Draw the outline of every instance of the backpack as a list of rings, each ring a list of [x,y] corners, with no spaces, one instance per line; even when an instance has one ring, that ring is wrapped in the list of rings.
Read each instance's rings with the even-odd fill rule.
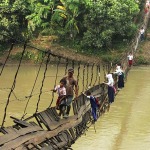
[[[94,97],[96,103],[98,107],[100,107],[100,103],[98,98]]]

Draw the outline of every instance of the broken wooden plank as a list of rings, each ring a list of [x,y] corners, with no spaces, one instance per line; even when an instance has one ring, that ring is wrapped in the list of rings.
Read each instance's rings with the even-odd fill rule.
[[[12,133],[16,133],[17,131],[17,129],[16,129],[11,126],[8,127],[6,127],[2,129],[6,132],[4,134]]]
[[[31,132],[43,131],[43,129],[38,126],[29,126],[31,127],[22,128],[19,130],[17,132],[17,129],[15,134],[13,131],[13,133],[2,135],[4,136],[0,136],[0,145],[2,145],[9,142],[10,141],[14,140],[15,139],[26,134],[33,133]]]
[[[17,137],[17,138],[10,141],[6,143],[0,147],[1,150],[10,150],[15,149],[23,144],[24,146],[24,143],[31,139],[32,139],[40,135],[40,136],[44,136],[45,135],[47,131],[37,131],[39,132],[34,132],[31,134],[27,134],[23,136]]]
[[[84,106],[83,105],[79,111],[78,115],[76,115],[72,116],[67,119],[66,118],[66,123],[64,125],[62,124],[61,128],[56,128],[56,129],[52,131],[48,131],[45,135],[40,135],[34,138],[29,140],[26,144],[34,143],[36,145],[40,144],[42,142],[46,139],[47,139],[51,138],[55,136],[60,132],[64,130],[66,130],[73,127],[77,126],[78,124],[82,122],[82,116],[88,111],[85,105]]]

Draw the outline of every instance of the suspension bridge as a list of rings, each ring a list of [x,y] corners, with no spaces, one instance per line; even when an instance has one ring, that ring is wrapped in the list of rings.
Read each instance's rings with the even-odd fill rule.
[[[48,100],[49,105],[41,111],[39,110],[40,104],[43,100],[43,94],[50,91],[45,90],[45,84],[49,81],[54,83],[54,87],[58,82],[60,77],[59,70],[62,65],[64,66],[64,72],[60,72],[62,76],[66,74],[69,67],[76,68],[76,77],[78,84],[80,79],[81,84],[79,87],[81,93],[89,90],[94,96],[98,98],[100,105],[100,107],[97,113],[98,118],[107,110],[109,110],[109,105],[107,95],[107,86],[100,81],[104,81],[104,75],[114,68],[112,64],[104,64],[74,60],[71,59],[64,56],[52,53],[50,50],[42,50],[25,43],[20,46],[21,51],[17,57],[18,61],[16,64],[16,70],[12,79],[9,87],[2,87],[0,90],[7,89],[8,93],[4,102],[1,103],[4,105],[4,112],[2,117],[2,121],[0,129],[1,134],[0,139],[0,149],[3,150],[30,150],[28,149],[57,150],[59,149],[64,150],[71,149],[71,145],[83,134],[85,133],[92,124],[91,111],[90,104],[85,95],[81,94],[73,100],[72,105],[73,114],[66,119],[60,119],[57,111],[54,106],[56,100],[53,92],[50,100]],[[26,94],[22,99],[18,97],[15,90],[17,86],[19,75],[21,68],[24,64],[24,60],[27,61],[29,57],[35,60],[37,64],[37,70],[34,79],[34,81],[27,94],[26,93],[23,87],[22,91]],[[15,101],[19,102],[24,101],[24,107],[22,115],[18,118],[14,116],[9,114],[9,105]],[[8,52],[8,54],[4,62],[1,67],[0,76],[0,80],[3,80],[2,76],[3,76],[8,63],[13,57],[12,52],[16,44],[12,43]],[[125,71],[126,78],[129,70],[127,63],[127,54],[125,54],[119,59]],[[28,108],[31,107],[31,102],[36,95],[36,101],[34,104],[34,108],[32,115],[28,115]],[[139,33],[133,43],[132,50],[134,54],[138,46],[139,40]],[[47,80],[48,77],[47,72],[52,70],[54,66],[56,71],[52,79]],[[10,126],[4,126],[7,122],[7,117],[10,117],[13,122]],[[148,22],[148,15],[144,21],[145,29]],[[114,75],[116,89],[117,87],[117,79]],[[37,84],[40,79],[40,83],[37,89]],[[36,58],[33,57],[35,53],[36,54]]]
[[[21,48],[22,50],[20,53],[18,61],[16,65],[16,69],[11,85],[8,90],[7,100],[2,104],[5,104],[4,112],[3,116],[0,130],[1,134],[0,139],[0,147],[2,150],[15,149],[17,150],[22,149],[70,149],[71,145],[87,130],[92,123],[91,112],[90,104],[85,95],[81,94],[76,98],[72,102],[73,115],[71,115],[66,119],[60,119],[57,111],[54,106],[56,100],[54,95],[52,92],[51,100],[46,108],[39,112],[39,106],[42,101],[42,94],[47,91],[43,91],[47,76],[47,70],[51,70],[51,64],[54,64],[56,72],[54,82],[54,87],[58,82],[58,77],[59,67],[64,66],[64,72],[62,75],[66,74],[69,67],[76,68],[76,78],[78,83],[80,79],[83,87],[79,86],[81,93],[89,90],[92,94],[98,98],[100,105],[98,112],[98,119],[105,111],[105,110],[109,109],[109,105],[107,97],[107,86],[100,82],[103,71],[103,75],[112,69],[111,64],[100,65],[100,63],[96,64],[91,62],[84,62],[70,59],[63,56],[57,55],[48,50],[45,51],[31,46],[25,43]],[[16,91],[15,90],[18,79],[19,73],[24,61],[27,59],[27,55],[32,55],[31,50],[36,55],[40,54],[41,57],[37,64],[38,70],[33,83],[32,87],[27,95],[24,96],[26,104],[25,104],[23,112],[22,117],[18,118],[10,115],[8,115],[8,108],[11,103],[16,100],[21,101],[21,99],[17,97]],[[11,45],[4,63],[1,68],[0,76],[2,77],[5,70],[7,66],[7,62],[13,58],[11,54],[14,48],[17,44],[13,43]],[[35,104],[36,107],[32,115],[26,117],[30,103],[30,102],[36,94],[37,100]],[[40,82],[39,92],[35,93],[36,86],[40,72],[42,75]],[[5,126],[6,120],[8,116],[12,119],[14,123],[10,126]],[[126,58],[122,63],[126,69],[126,74],[128,70]],[[11,99],[15,96],[15,100]],[[43,70],[40,68],[44,68]]]

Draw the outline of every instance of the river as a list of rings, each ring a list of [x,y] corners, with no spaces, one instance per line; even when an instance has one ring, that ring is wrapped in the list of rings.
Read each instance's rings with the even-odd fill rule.
[[[33,65],[21,65],[15,83],[14,80],[17,68],[17,65],[7,65],[4,69],[1,76],[0,77],[0,111],[1,109],[0,118],[0,125],[3,120],[4,112],[6,105],[9,93],[14,81],[15,87],[11,95],[9,100],[9,104],[7,108],[6,115],[5,126],[12,125],[13,123],[11,118],[10,120],[10,116],[17,117],[15,118],[20,118],[25,114],[25,118],[26,118],[32,115],[36,111],[38,99],[39,101],[38,109],[38,113],[39,112],[46,109],[50,105],[53,95],[51,91],[49,90],[53,89],[55,84],[59,84],[60,79],[65,76],[66,65],[59,65],[58,74],[57,71],[57,66],[55,65],[48,65],[47,70],[43,84],[43,88],[42,85],[43,78],[44,76],[45,66],[42,66],[30,100],[29,101],[26,111],[24,112],[28,99],[36,79],[39,68],[39,66]],[[79,93],[83,91],[84,91],[87,87],[88,89],[90,82],[92,86],[94,84],[98,84],[99,80],[99,75],[97,71],[97,67],[95,66],[92,70],[92,66],[87,67],[86,65],[84,73],[83,70],[84,66],[82,64],[80,67],[80,70],[78,66],[75,66],[74,77],[77,79],[79,75]],[[51,106],[55,106],[56,101],[57,97],[57,93],[55,94],[54,95],[54,100]],[[104,80],[103,77],[104,79],[103,69],[101,69],[100,78],[100,80]],[[39,96],[41,89],[42,86],[42,93],[39,100]],[[78,76],[78,68],[80,72]],[[92,73],[93,74],[93,78],[91,78]],[[72,66],[68,66],[69,69]],[[83,73],[84,75],[84,80],[83,77]],[[97,75],[97,79],[96,81],[96,77]]]
[[[95,125],[95,130],[93,124],[86,133],[86,135],[82,135],[72,146],[73,150],[133,150],[150,150],[150,91],[149,93],[150,86],[150,66],[146,67],[134,67],[130,70],[126,84],[124,89],[122,89],[116,97],[114,102],[111,106],[109,111],[102,115]],[[7,115],[6,119],[5,126],[11,125],[13,123],[9,116],[21,118],[24,112],[24,109],[27,102],[27,96],[29,96],[35,80],[38,70],[38,66],[33,66],[25,65],[21,66],[16,82],[14,91],[11,95],[10,100],[7,111]],[[4,111],[8,97],[13,81],[17,67],[9,65],[4,70],[0,79],[0,108],[1,112],[0,117],[0,122],[2,122]],[[38,111],[41,111],[48,107],[51,101],[52,95],[50,91],[54,86],[56,77],[56,65],[49,65],[46,75],[43,88],[43,92],[39,105]],[[41,69],[34,91],[28,105],[25,118],[31,115],[35,112],[37,105],[41,84],[43,78],[44,66]],[[64,74],[65,66],[61,66],[59,69],[57,83],[58,84],[60,79]],[[81,71],[79,81],[80,91],[82,91],[83,86],[83,73]],[[75,77],[77,77],[77,66],[75,72]],[[104,75],[101,72],[101,82]],[[96,76],[96,69],[94,69],[94,76]],[[89,71],[89,76],[91,75],[91,71]],[[85,78],[87,78],[86,73],[85,71]],[[86,86],[87,81],[84,82]],[[55,100],[57,96],[55,93]],[[89,82],[91,80],[89,77]],[[55,102],[52,103],[55,105]],[[92,82],[94,82],[94,78]]]
[[[127,83],[125,84],[125,88],[121,90],[115,99],[115,102],[111,106],[109,112],[105,113],[95,124],[96,134],[93,125],[86,133],[86,135],[84,135],[72,146],[73,150],[130,150],[150,150],[150,89],[150,66],[148,67],[135,67],[130,70]]]

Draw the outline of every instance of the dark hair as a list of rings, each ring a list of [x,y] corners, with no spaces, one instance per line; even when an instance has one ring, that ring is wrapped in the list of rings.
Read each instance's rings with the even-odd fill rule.
[[[121,63],[117,63],[118,66],[121,66]]]
[[[66,85],[66,80],[65,79],[61,79],[60,82],[60,83],[64,83],[62,84]]]
[[[86,93],[87,96],[91,95],[91,93],[92,92],[88,91]]]
[[[73,73],[74,73],[74,69],[73,68],[69,68],[68,71],[68,72]]]

